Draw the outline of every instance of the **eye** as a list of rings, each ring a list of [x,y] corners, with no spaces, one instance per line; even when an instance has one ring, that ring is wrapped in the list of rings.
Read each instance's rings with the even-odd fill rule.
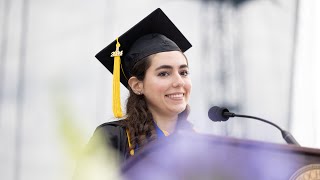
[[[161,77],[169,76],[169,72],[163,71],[164,72],[161,72],[157,75]]]
[[[180,75],[184,76],[188,76],[189,75],[189,71],[188,70],[184,70],[180,72]]]

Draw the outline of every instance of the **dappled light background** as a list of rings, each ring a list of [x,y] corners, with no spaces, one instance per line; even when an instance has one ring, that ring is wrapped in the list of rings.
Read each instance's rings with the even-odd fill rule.
[[[111,109],[111,75],[94,56],[104,47],[158,7],[162,9],[190,41],[193,47],[185,53],[189,61],[193,86],[190,104],[192,110],[189,119],[195,126],[196,130],[203,133],[276,143],[285,144],[279,131],[270,125],[257,121],[235,118],[225,123],[215,123],[209,120],[206,112],[214,105],[227,107],[235,113],[257,116],[271,121],[291,132],[302,146],[320,148],[319,118],[320,100],[319,62],[320,56],[320,25],[319,21],[320,3],[316,0],[305,1],[265,0],[232,1],[196,0],[94,0],[90,1],[58,0],[0,0],[0,158],[0,179],[12,180],[57,179],[71,179],[74,171],[76,160],[82,148],[88,141],[96,127],[102,123],[114,120]],[[126,103],[127,90],[121,86],[122,105]],[[115,166],[108,169],[115,170]]]

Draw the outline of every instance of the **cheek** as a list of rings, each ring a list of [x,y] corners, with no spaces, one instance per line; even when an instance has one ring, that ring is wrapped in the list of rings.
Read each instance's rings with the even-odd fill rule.
[[[156,81],[153,86],[153,90],[158,93],[160,94],[161,93],[165,93],[168,88],[168,83],[161,81]]]
[[[160,80],[157,78],[149,78],[148,81],[145,82],[144,87],[146,91],[147,92],[152,94],[156,93],[158,94],[164,92],[167,88],[167,86],[165,82]]]
[[[185,88],[188,92],[189,93],[190,93],[192,88],[192,84],[190,79],[188,79],[185,83],[184,88],[185,86]]]

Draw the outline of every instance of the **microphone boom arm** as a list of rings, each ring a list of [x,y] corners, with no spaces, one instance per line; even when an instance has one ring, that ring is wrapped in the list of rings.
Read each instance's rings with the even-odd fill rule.
[[[290,132],[283,130],[277,125],[271,122],[264,119],[252,116],[236,114],[228,111],[226,111],[222,113],[224,114],[222,115],[229,117],[241,117],[245,118],[254,119],[267,123],[275,127],[281,131],[282,136],[287,143],[290,144],[294,144],[300,146],[299,144],[291,134]]]

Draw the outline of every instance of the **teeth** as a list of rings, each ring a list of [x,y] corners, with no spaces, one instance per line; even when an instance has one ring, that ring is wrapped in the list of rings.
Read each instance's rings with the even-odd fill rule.
[[[170,98],[179,98],[183,97],[183,94],[172,94],[170,95],[166,95]]]

